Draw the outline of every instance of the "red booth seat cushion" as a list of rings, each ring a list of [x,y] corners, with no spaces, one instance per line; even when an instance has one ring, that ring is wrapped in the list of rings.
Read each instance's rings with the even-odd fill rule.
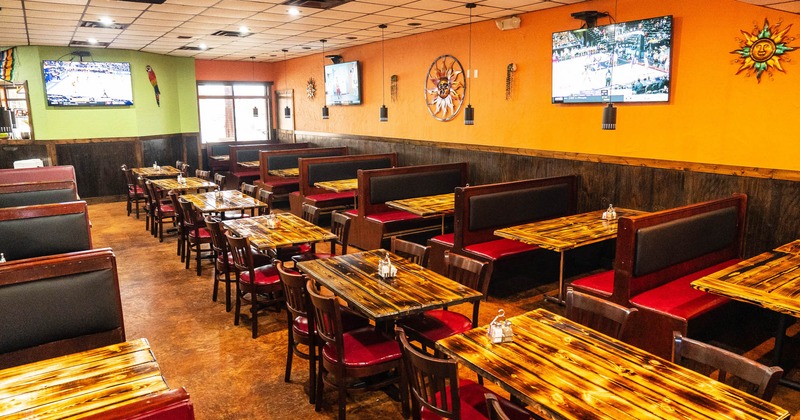
[[[291,178],[287,179],[278,180],[263,182],[264,185],[271,187],[283,186],[288,185],[298,184],[298,178]]]
[[[294,191],[289,194],[295,196],[300,196],[300,192],[298,191]]]
[[[470,245],[464,247],[465,250],[488,259],[495,260],[538,249],[540,247],[533,245],[525,244],[521,242],[509,239],[501,238],[502,239],[493,240]]]
[[[406,211],[400,210],[393,211],[389,211],[371,214],[365,217],[369,220],[379,223],[385,223],[409,220],[421,219],[422,217]]]
[[[694,289],[689,285],[692,281],[721,270],[739,262],[739,259],[734,259],[707,268],[682,277],[642,293],[632,298],[631,301],[634,305],[670,314],[677,317],[688,320],[696,317],[727,302],[730,299],[720,296]]]
[[[454,335],[459,334],[472,329],[472,323],[469,318],[461,314],[455,312],[444,310],[432,310],[418,316],[409,317],[401,322],[405,329],[410,330],[432,341],[436,341]]]
[[[571,285],[581,290],[585,290],[591,293],[600,295],[611,296],[613,292],[614,280],[614,270],[610,270],[598,273],[572,281]]]
[[[391,339],[387,338],[371,327],[367,327],[350,331],[343,334],[343,344],[345,353],[344,358],[344,364],[349,367],[361,367],[372,366],[401,359],[401,354],[398,342]],[[330,362],[337,362],[338,353],[335,347],[327,344],[323,347],[322,356]]]
[[[485,400],[485,393],[494,393],[481,385],[467,379],[460,379],[458,385],[461,415],[461,419],[488,419],[487,406]],[[498,396],[498,400],[503,410],[508,417],[513,420],[528,420],[532,418],[531,413],[524,409],[513,404],[505,398]],[[423,407],[420,413],[422,420],[437,420],[443,418]],[[436,400],[438,404],[441,400],[441,396],[437,393]],[[449,394],[450,390],[448,385],[445,392]]]
[[[260,176],[260,171],[256,170],[244,170],[238,169],[233,171],[233,174],[239,177],[256,176]]]
[[[358,210],[356,209],[349,209],[344,212],[345,215],[349,217],[354,218],[358,216]]]
[[[346,192],[334,193],[336,192],[329,193],[325,193],[309,195],[305,197],[308,200],[319,202],[336,200],[343,199],[353,199],[355,195],[355,191],[344,191]]]
[[[341,308],[342,324],[344,331],[348,331],[369,326],[369,320],[346,308]],[[297,316],[293,321],[293,328],[295,334],[308,335],[308,318],[304,316]]]
[[[451,247],[454,245],[454,233],[447,233],[449,234],[444,234],[436,236],[430,239],[430,241],[442,244],[443,245]]]
[[[253,282],[258,285],[268,285],[280,283],[280,280],[277,269],[273,265],[264,266],[255,268],[255,278]],[[242,272],[240,276],[241,282],[250,284],[250,272]]]

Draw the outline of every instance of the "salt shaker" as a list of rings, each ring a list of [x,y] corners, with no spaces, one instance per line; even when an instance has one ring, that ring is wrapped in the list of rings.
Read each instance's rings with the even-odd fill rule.
[[[7,262],[5,256],[4,258],[4,253],[0,253],[0,263],[4,263]]]

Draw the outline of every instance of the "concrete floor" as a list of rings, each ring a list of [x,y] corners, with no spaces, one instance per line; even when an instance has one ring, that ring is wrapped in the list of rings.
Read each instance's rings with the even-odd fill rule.
[[[144,218],[125,217],[125,202],[91,204],[89,209],[94,247],[112,247],[117,257],[127,338],[148,338],[165,378],[172,387],[185,387],[191,395],[197,419],[237,419],[241,418],[280,419],[290,418],[327,419],[336,417],[336,397],[334,392],[325,392],[325,408],[319,414],[308,404],[304,389],[308,378],[306,361],[295,358],[291,383],[283,381],[287,343],[286,311],[259,316],[259,338],[251,339],[249,318],[245,318],[239,326],[233,326],[233,312],[226,313],[224,299],[212,302],[212,268],[209,261],[205,263],[202,276],[196,276],[193,262],[191,270],[185,270],[176,253],[176,237],[167,235],[162,243],[145,231]],[[539,307],[560,313],[560,307],[542,301],[542,292],[556,287],[551,283],[511,293],[481,304],[480,325],[488,324],[501,307],[512,316]],[[399,404],[382,391],[351,395],[347,407],[348,419],[401,419]],[[773,401],[793,413],[800,410],[800,393],[781,387]],[[772,347],[772,339],[746,350],[751,357],[767,358]],[[462,305],[453,309],[471,316],[471,305]],[[800,325],[794,325],[791,330],[796,343]],[[462,376],[475,377],[469,370],[461,369]]]

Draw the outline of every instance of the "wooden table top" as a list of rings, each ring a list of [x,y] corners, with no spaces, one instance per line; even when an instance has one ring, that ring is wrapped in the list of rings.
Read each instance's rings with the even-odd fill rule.
[[[238,165],[243,167],[252,168],[258,168],[260,167],[260,163],[257,159],[256,161],[248,161],[238,162]]]
[[[561,419],[735,419],[789,419],[789,413],[784,409],[578,324],[543,309],[538,309],[511,319],[514,336],[511,343],[491,344],[485,326],[437,342],[437,348],[467,367],[494,382],[535,410],[540,409],[550,418]]]
[[[692,282],[691,286],[697,289],[753,304],[781,313],[787,314],[795,317],[800,317],[800,253],[789,253],[774,251],[769,251],[743,261],[737,264]]]
[[[83,416],[135,401],[169,389],[146,339],[139,339],[10,368],[0,371],[0,417],[14,419],[19,418],[57,419],[75,416]]]
[[[796,240],[794,241],[786,244],[779,247],[775,249],[775,251],[798,254],[799,252],[800,254],[800,240]]]
[[[277,228],[270,228],[268,224],[268,216],[262,216],[226,221],[222,223],[238,235],[248,237],[252,246],[260,250],[272,249],[285,246],[328,241],[336,238],[336,235],[326,230],[290,213],[275,214],[279,222]]]
[[[438,195],[409,198],[407,199],[387,201],[386,205],[392,208],[406,211],[423,217],[428,216],[448,214],[453,213],[454,209],[454,193],[447,193]]]
[[[392,280],[384,280],[377,275],[378,262],[389,252],[381,249],[297,263],[300,270],[313,279],[331,290],[338,296],[348,302],[349,306],[376,321],[396,318],[460,303],[480,300],[483,294],[393,254],[389,253],[391,261],[397,269],[397,276]]]
[[[330,181],[316,182],[314,185],[319,188],[325,189],[337,193],[355,190],[359,189],[358,188],[358,179],[343,179],[341,180],[334,180]]]
[[[151,180],[152,183],[163,190],[177,190],[182,191],[202,189],[216,189],[219,187],[214,182],[195,177],[184,177],[185,183],[178,183],[176,178],[167,178]]]
[[[279,169],[269,170],[268,173],[270,175],[282,177],[299,177],[299,168],[287,168],[283,169]]]
[[[246,195],[237,190],[224,190],[224,191],[182,195],[181,197],[192,203],[201,212],[220,212],[258,208],[267,208],[269,205]],[[220,199],[218,200],[218,192]]]
[[[176,177],[181,171],[176,168],[172,166],[161,166],[156,169],[151,167],[132,168],[132,173],[138,176],[141,176],[146,178],[153,177],[165,177],[172,176]]]
[[[497,230],[493,233],[497,236],[539,246],[542,248],[559,252],[617,237],[618,219],[610,220],[603,220],[602,215],[605,210],[599,210],[590,212],[551,219],[514,226]],[[626,216],[633,216],[646,213],[642,211],[619,208],[615,208],[617,217]]]
[[[209,156],[210,159],[218,161],[228,161],[230,160],[230,156],[228,155],[216,155],[212,156]]]

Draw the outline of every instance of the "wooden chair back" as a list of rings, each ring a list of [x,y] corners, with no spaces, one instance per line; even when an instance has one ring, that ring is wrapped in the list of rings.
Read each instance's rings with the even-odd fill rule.
[[[259,215],[270,214],[273,207],[273,194],[272,192],[262,188],[258,194],[258,200],[269,205],[265,208],[263,207],[259,209]]]
[[[211,235],[212,243],[212,247],[216,255],[226,256],[228,252],[228,244],[223,231],[221,223],[219,220],[211,216],[205,216],[205,224]],[[228,257],[224,257],[220,259],[227,265]]]
[[[342,335],[343,331],[340,306],[335,296],[325,295],[319,290],[312,280],[307,280],[306,287],[313,308],[311,316],[313,317],[317,331],[317,336],[324,342],[336,349],[337,359],[337,365],[343,368],[344,348]]]
[[[469,257],[447,251],[444,256],[445,276],[465,286],[481,292],[486,296],[488,283],[487,279],[488,267],[488,263],[476,260]]]
[[[301,217],[305,220],[313,224],[317,225],[319,221],[320,212],[319,208],[308,203],[303,203],[302,209],[302,213]]]
[[[214,182],[216,183],[220,190],[224,190],[225,186],[226,178],[225,176],[219,173],[215,173],[214,176]]]
[[[430,246],[426,246],[412,242],[400,239],[396,237],[391,237],[391,252],[423,267],[427,267],[429,258]]]
[[[200,213],[192,203],[182,198],[179,198],[179,202],[182,213],[183,213],[184,225],[188,230],[193,230],[198,229],[205,226],[205,222]]]
[[[491,393],[485,393],[484,395],[487,407],[487,411],[489,420],[510,420],[510,419],[503,410],[499,400],[498,400],[497,396]]]
[[[233,236],[226,231],[225,235],[234,264],[234,266],[237,272],[249,272],[251,282],[255,279],[254,266],[252,254],[250,250],[250,243],[248,237],[241,237]]]
[[[169,190],[168,195],[172,203],[174,209],[176,221],[176,225],[178,226],[179,230],[183,230],[185,223],[185,214],[182,207],[181,202],[186,202],[186,200],[180,198],[174,190]]]
[[[622,339],[626,328],[631,319],[639,311],[635,308],[627,308],[607,300],[573,290],[572,288],[568,288],[566,295],[566,317],[569,319],[617,339]]]
[[[211,171],[206,170],[196,169],[195,174],[196,177],[207,181],[211,181]]]
[[[255,185],[249,184],[243,182],[240,186],[240,191],[244,194],[253,198],[258,198],[258,193],[259,189],[260,188]]]
[[[136,185],[136,181],[133,175],[132,170],[126,165],[124,164],[120,167],[123,172],[128,186],[131,187]]]
[[[299,317],[306,317],[309,321],[309,327],[313,326],[313,322],[309,317],[310,298],[306,286],[307,280],[305,276],[298,272],[286,270],[284,263],[278,263],[276,266],[283,285],[287,310],[291,313],[290,320]]]
[[[439,417],[451,419],[461,419],[457,364],[454,360],[435,358],[418,350],[410,344],[403,329],[396,326],[395,332],[400,342],[405,376],[411,391],[411,399],[412,415],[414,419],[420,419],[420,411],[423,407]]]
[[[332,255],[344,255],[347,254],[349,235],[352,220],[344,214],[334,210],[331,214],[331,232],[336,235],[336,239],[332,240],[330,246],[331,247],[330,251]],[[337,243],[340,248],[340,252],[337,254],[336,249]]]
[[[682,336],[680,332],[674,331],[673,336],[673,362],[693,370],[751,394],[766,401],[770,401],[783,374],[783,369],[777,366],[769,367],[721,348]]]

